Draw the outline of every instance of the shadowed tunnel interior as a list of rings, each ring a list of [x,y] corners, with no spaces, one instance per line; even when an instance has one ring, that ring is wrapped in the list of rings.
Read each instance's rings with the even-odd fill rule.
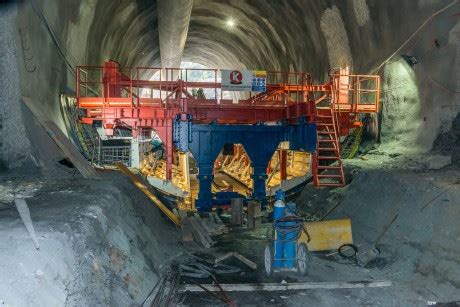
[[[194,1],[192,5],[183,5],[192,2],[120,1],[62,1],[58,3],[34,0],[19,2],[16,6],[4,5],[3,11],[17,22],[16,30],[8,35],[19,35],[18,54],[24,53],[15,72],[22,76],[10,82],[20,82],[22,96],[33,96],[45,106],[56,121],[63,127],[58,100],[60,93],[75,93],[75,66],[80,65],[101,65],[105,60],[114,59],[124,66],[142,66],[159,67],[163,64],[177,66],[182,62],[195,62],[211,68],[238,68],[301,71],[310,72],[317,82],[325,81],[330,68],[349,66],[353,72],[368,73],[379,71],[385,88],[394,88],[394,78],[404,78],[405,63],[401,64],[401,54],[414,54],[422,64],[414,68],[415,75],[410,71],[406,77],[412,79],[420,94],[415,97],[405,97],[408,93],[383,94],[383,110],[390,110],[399,104],[395,113],[389,112],[383,119],[391,127],[395,122],[416,121],[419,125],[407,127],[409,133],[414,135],[414,148],[429,149],[437,133],[447,130],[452,116],[449,107],[440,107],[434,100],[441,99],[447,103],[456,99],[454,94],[427,83],[427,79],[431,78],[455,93],[458,85],[455,77],[458,60],[455,10],[443,1],[388,2],[358,0],[350,1],[236,1]],[[10,161],[7,153],[3,155],[3,165],[20,165],[20,160],[28,158],[26,142],[11,145],[17,156]],[[397,112],[407,107],[416,111],[404,115]],[[440,48],[433,47],[433,38],[440,42]],[[4,119],[4,129],[8,129],[8,124],[10,116]],[[417,99],[419,110],[409,102]],[[15,150],[15,146],[26,146],[22,150]],[[5,142],[4,150],[8,150],[8,141]],[[410,41],[405,41],[417,31]],[[231,19],[233,26],[227,25]],[[440,13],[431,18],[434,12]],[[164,4],[163,11],[158,10]]]
[[[353,73],[380,75],[380,112],[371,116],[359,149],[360,157],[346,162],[350,185],[336,191],[306,187],[296,200],[305,217],[318,220],[334,202],[342,204],[330,217],[352,217],[354,236],[369,246],[396,211],[399,215],[398,228],[389,232],[387,246],[391,251],[384,264],[386,271],[377,266],[356,273],[349,271],[345,277],[336,272],[313,269],[313,281],[329,275],[339,280],[349,277],[391,279],[403,289],[394,296],[395,290],[355,294],[296,297],[300,302],[323,305],[419,304],[431,300],[454,300],[460,284],[458,259],[458,205],[458,167],[460,160],[460,119],[458,115],[460,102],[460,0],[105,0],[23,0],[0,2],[0,173],[2,180],[0,192],[0,230],[6,239],[0,246],[0,259],[10,245],[17,249],[4,257],[6,262],[16,263],[11,270],[0,267],[0,285],[6,275],[7,292],[0,291],[0,301],[14,304],[75,305],[141,305],[164,270],[163,263],[185,253],[175,228],[167,224],[156,208],[146,206],[147,199],[118,175],[96,182],[82,179],[75,170],[62,165],[65,155],[42,128],[21,100],[30,99],[76,144],[76,139],[59,96],[76,96],[76,67],[80,65],[100,65],[109,60],[119,62],[121,67],[179,67],[185,63],[199,64],[209,68],[310,72],[315,84],[328,82],[330,69],[349,67]],[[25,252],[23,227],[11,210],[11,204],[24,182],[38,195],[30,199],[31,212],[43,245],[42,254],[29,254]],[[253,298],[243,296],[243,303],[256,303],[259,298],[266,304],[284,304],[279,296],[273,298],[258,294]],[[450,156],[448,169],[432,170],[433,159]],[[20,271],[28,286],[19,291],[14,284]],[[243,249],[247,254],[262,257],[262,252],[247,244]],[[44,288],[48,289],[34,299],[16,299],[14,295],[25,297]],[[65,256],[52,263],[55,249]],[[431,208],[432,198],[443,205]],[[233,251],[225,247],[215,254]],[[399,210],[394,208],[394,203],[404,203]],[[87,288],[96,279],[94,290]],[[409,63],[412,55],[418,63]],[[16,257],[25,257],[18,265]]]

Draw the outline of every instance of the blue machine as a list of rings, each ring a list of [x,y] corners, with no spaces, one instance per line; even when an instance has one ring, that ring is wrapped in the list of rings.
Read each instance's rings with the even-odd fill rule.
[[[196,160],[199,171],[197,178],[199,182],[199,191],[198,198],[195,202],[196,209],[200,211],[210,211],[213,205],[219,205],[224,197],[220,194],[220,202],[211,191],[211,187],[214,178],[213,167],[215,160],[225,144],[242,144],[251,160],[254,172],[253,177],[254,184],[252,198],[259,200],[264,206],[266,202],[266,183],[267,177],[266,168],[279,143],[283,141],[289,141],[291,149],[312,152],[316,151],[316,125],[306,121],[306,118],[299,118],[296,123],[281,122],[271,125],[264,124],[246,125],[235,124],[230,125],[218,124],[193,124],[191,115],[187,115],[184,121],[179,115],[174,122],[174,142],[179,150],[191,152]]]
[[[284,200],[285,196],[283,190],[279,190],[275,194],[276,200],[273,207],[273,228],[271,242],[268,243],[265,249],[264,257],[265,269],[268,276],[272,275],[274,271],[295,270],[303,275],[306,274],[308,261],[308,249],[304,243],[298,244],[298,240],[303,230],[303,219],[299,218],[295,213],[295,203],[284,204]]]

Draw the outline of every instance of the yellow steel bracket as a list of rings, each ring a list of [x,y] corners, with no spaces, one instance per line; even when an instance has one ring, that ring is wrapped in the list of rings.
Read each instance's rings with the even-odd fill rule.
[[[180,226],[180,219],[165,205],[153,194],[137,175],[130,171],[124,164],[120,162],[116,162],[116,165],[119,170],[125,174],[130,177],[136,187],[140,190],[159,208],[175,225]]]

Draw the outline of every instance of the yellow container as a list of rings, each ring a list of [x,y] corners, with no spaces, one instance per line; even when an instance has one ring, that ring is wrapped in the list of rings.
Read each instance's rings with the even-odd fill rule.
[[[314,222],[305,223],[304,227],[308,233],[308,235],[303,231],[299,240],[299,243],[305,243],[307,246],[309,251],[317,251],[336,250],[343,244],[353,244],[351,225],[351,219],[341,219],[339,220],[333,220]]]

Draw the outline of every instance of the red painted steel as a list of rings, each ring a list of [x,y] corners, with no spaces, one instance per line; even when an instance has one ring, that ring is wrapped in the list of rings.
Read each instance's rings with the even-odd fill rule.
[[[318,116],[331,108],[337,119],[337,134],[346,135],[349,129],[354,127],[358,113],[373,113],[378,111],[379,76],[350,75],[347,70],[332,72],[330,82],[320,85],[311,85],[311,76],[307,73],[267,72],[267,87],[265,93],[253,93],[235,100],[224,97],[217,69],[191,69],[138,67],[134,68],[120,68],[117,62],[110,61],[101,66],[77,66],[77,99],[78,107],[84,110],[85,114],[81,119],[82,123],[91,124],[95,121],[101,121],[107,135],[113,135],[113,131],[116,127],[127,126],[131,127],[134,137],[142,133],[142,129],[155,129],[165,144],[167,152],[167,178],[171,179],[172,159],[172,121],[178,114],[192,114],[193,121],[205,123],[216,122],[224,124],[251,124],[261,122],[289,121],[294,122],[302,116],[314,122]],[[199,80],[196,74],[206,75],[206,80]]]

